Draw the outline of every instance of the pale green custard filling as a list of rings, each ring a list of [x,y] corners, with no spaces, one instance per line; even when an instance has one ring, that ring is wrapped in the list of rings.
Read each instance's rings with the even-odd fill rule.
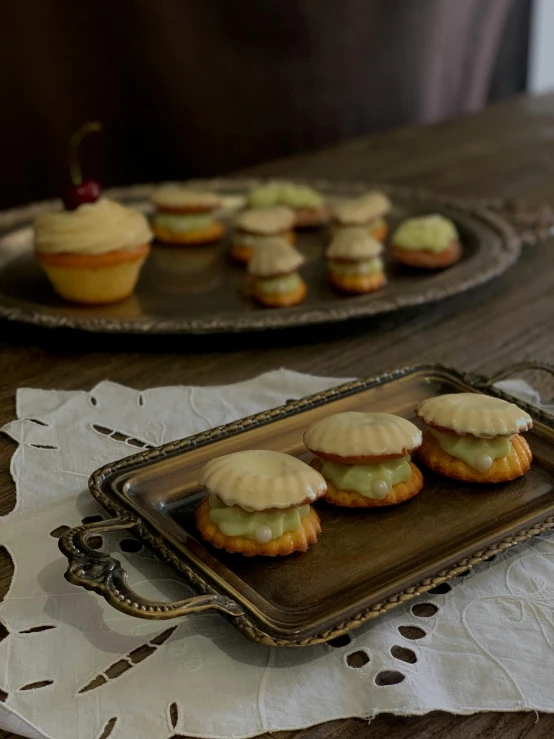
[[[308,186],[285,183],[271,183],[259,187],[253,188],[248,195],[248,205],[252,208],[268,207],[276,205],[283,205],[298,209],[303,208],[318,208],[322,206],[324,201],[322,196],[316,191]]]
[[[323,460],[321,474],[327,479],[331,481],[338,490],[357,492],[365,497],[379,500],[385,498],[393,486],[411,479],[412,471],[410,465],[410,455],[397,459],[389,460],[375,464],[350,465]]]
[[[391,243],[396,247],[408,250],[423,250],[438,253],[443,251],[454,241],[460,239],[453,222],[439,215],[429,215],[406,219],[397,228],[391,238]]]
[[[332,272],[339,276],[361,275],[377,273],[383,271],[384,267],[383,260],[379,257],[374,257],[374,258],[367,260],[355,262],[340,262],[330,259]]]
[[[295,292],[299,287],[301,283],[301,277],[296,273],[268,279],[256,278],[256,289],[265,294],[279,294]]]
[[[499,436],[488,439],[482,439],[470,436],[459,436],[455,434],[446,434],[430,428],[431,434],[435,437],[443,450],[452,456],[461,459],[474,469],[485,472],[490,466],[483,462],[483,455],[490,457],[490,461],[508,456],[511,452],[511,443],[509,437]]]
[[[212,213],[192,214],[173,214],[160,212],[155,214],[153,220],[156,225],[176,233],[199,230],[209,227],[213,224],[214,220]]]
[[[271,539],[276,539],[284,533],[298,530],[301,525],[301,521],[309,512],[310,506],[306,505],[295,508],[289,508],[282,510],[276,510],[248,512],[237,506],[227,506],[213,494],[209,499],[210,509],[209,516],[212,522],[216,524],[222,533],[227,536],[242,536],[256,540],[256,531],[263,527],[268,527],[271,531]]]

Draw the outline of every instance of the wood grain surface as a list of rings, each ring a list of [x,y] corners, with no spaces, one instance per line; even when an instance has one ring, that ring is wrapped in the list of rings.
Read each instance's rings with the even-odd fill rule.
[[[519,264],[495,282],[443,303],[373,319],[326,327],[235,337],[102,337],[0,324],[0,425],[15,417],[15,389],[24,386],[66,389],[87,389],[105,378],[139,388],[171,384],[221,384],[243,380],[281,366],[300,371],[344,377],[365,376],[413,362],[438,361],[466,370],[490,372],[526,358],[554,362],[554,241],[539,246],[526,248]],[[261,165],[240,175],[317,177],[388,182],[460,195],[522,197],[536,203],[554,201],[554,96],[532,99],[524,98],[490,108],[480,114],[430,128],[410,128],[348,142],[329,150]],[[483,739],[550,739],[554,734],[554,717],[535,713],[455,715],[435,712],[421,717],[380,716],[370,723],[359,720],[344,720],[296,732],[272,734],[280,739]],[[15,445],[5,437],[0,440],[0,516],[10,511],[16,502],[8,464]],[[528,377],[548,398],[554,396],[553,381],[539,374]],[[8,557],[0,557],[0,596],[5,593],[11,570]],[[1,739],[11,739],[16,735],[0,732]]]

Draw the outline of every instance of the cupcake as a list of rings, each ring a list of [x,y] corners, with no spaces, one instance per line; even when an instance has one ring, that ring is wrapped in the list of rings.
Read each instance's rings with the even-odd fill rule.
[[[372,191],[353,199],[346,200],[336,206],[332,215],[332,232],[336,233],[341,230],[351,228],[364,228],[373,239],[383,242],[388,234],[388,226],[385,217],[391,208],[391,202],[387,196],[379,192]]]
[[[353,228],[339,232],[333,239],[326,252],[326,257],[329,270],[329,279],[332,285],[341,291],[352,294],[368,293],[377,290],[386,283],[383,260],[380,256],[383,250],[382,244],[371,237],[364,228]]]
[[[259,208],[280,205],[290,207],[295,215],[295,228],[312,228],[321,226],[328,221],[328,212],[323,196],[313,188],[305,185],[283,182],[276,182],[252,188],[248,195],[248,204],[250,208]]]
[[[344,412],[328,416],[310,425],[304,435],[304,444],[316,456],[311,465],[323,475],[327,484],[325,499],[330,504],[352,508],[368,508],[395,505],[410,499],[420,491],[423,485],[422,473],[411,461],[410,455],[421,445],[421,432],[415,425],[403,418],[385,413]]]
[[[221,206],[221,199],[216,193],[195,191],[179,185],[164,185],[155,190],[150,198],[158,210],[152,218],[152,226],[156,239],[163,243],[176,246],[191,246],[212,243],[221,239],[224,234],[224,226],[216,220],[214,214]]]
[[[268,239],[256,246],[252,257],[248,265],[248,272],[252,279],[251,295],[256,301],[268,307],[283,307],[295,305],[303,302],[307,293],[307,287],[297,271],[304,262],[304,256],[284,239]]]
[[[107,199],[100,199],[93,203],[85,203],[73,210],[42,214],[37,217],[34,224],[35,246],[37,259],[56,292],[68,301],[90,305],[106,304],[120,301],[131,295],[137,282],[141,268],[150,252],[151,231],[146,220],[138,211]]]
[[[292,243],[294,242],[294,234],[292,230],[294,223],[294,215],[291,209],[281,206],[273,206],[265,208],[245,210],[238,214],[234,224],[234,237],[231,249],[231,255],[235,260],[244,264],[248,263],[252,255],[254,247],[271,237],[281,237]]]
[[[201,471],[199,481],[208,493],[197,510],[196,523],[201,536],[215,547],[247,556],[272,556],[287,555],[297,551],[304,552],[315,542],[321,530],[319,516],[310,504],[325,493],[326,485],[322,476],[303,462],[292,456],[278,452],[263,450],[250,450],[226,455],[208,462]]]
[[[400,224],[391,237],[391,250],[393,258],[399,263],[412,267],[428,269],[438,269],[448,267],[459,260],[462,253],[462,249],[456,228],[452,221],[438,214],[434,214],[406,219]]]
[[[437,396],[424,400],[417,409],[417,417],[427,425],[423,435],[423,442],[418,453],[420,459],[431,469],[449,478],[476,483],[493,483],[506,482],[521,476],[529,470],[532,457],[527,441],[519,434],[532,428],[532,418],[514,404],[489,396],[476,393],[457,393]]]

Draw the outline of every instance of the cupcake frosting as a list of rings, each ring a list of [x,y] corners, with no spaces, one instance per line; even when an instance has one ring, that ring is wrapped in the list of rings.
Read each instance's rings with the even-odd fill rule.
[[[160,208],[192,208],[196,207],[204,209],[217,209],[221,204],[221,198],[215,193],[207,191],[198,191],[190,189],[183,185],[173,184],[168,184],[159,187],[151,194],[151,201]]]
[[[417,410],[418,417],[428,425],[450,430],[459,435],[470,435],[480,438],[492,438],[498,436],[509,436],[532,429],[532,420],[528,413],[522,410],[516,405],[500,399],[477,393],[457,393],[437,396],[427,399],[421,403]]]
[[[36,251],[43,254],[71,253],[87,255],[98,255],[121,249],[134,247],[149,243],[152,238],[152,233],[145,218],[136,210],[107,199],[101,199],[96,202],[79,206],[76,210],[41,214],[36,219],[34,225]]]
[[[407,219],[400,224],[391,238],[392,244],[396,247],[409,250],[425,250],[435,252],[443,251],[453,242],[459,240],[459,236],[453,222],[438,214],[416,217]]]
[[[369,236],[366,230],[361,228],[353,228],[338,232],[338,233],[333,239],[326,252],[327,259],[333,259],[349,261],[360,261],[370,259],[379,255],[383,252],[383,247],[381,243]]]
[[[324,478],[315,470],[296,458],[280,452],[265,450],[250,450],[234,453],[217,458],[207,463],[201,471],[199,482],[209,493],[216,496],[227,505],[236,505],[248,511],[260,511],[274,508],[281,509],[308,503],[315,500],[326,492],[326,484]]]
[[[386,214],[391,209],[391,202],[387,196],[378,192],[369,192],[359,197],[345,201],[336,206],[334,210],[334,217],[339,223],[347,225],[364,225]]]
[[[290,208],[283,206],[275,206],[271,207],[245,210],[239,213],[235,221],[235,227],[242,230],[255,234],[264,235],[271,235],[281,233],[289,230],[293,227],[295,220],[294,212]]]
[[[315,455],[319,452],[346,458],[359,457],[381,457],[406,455],[421,445],[422,438],[421,431],[411,422],[401,417],[386,413],[343,412],[325,417],[309,426],[304,435],[304,443]]]
[[[269,238],[254,247],[253,254],[248,264],[248,273],[256,277],[270,277],[288,274],[296,271],[304,262],[304,256],[284,239],[280,238]]]

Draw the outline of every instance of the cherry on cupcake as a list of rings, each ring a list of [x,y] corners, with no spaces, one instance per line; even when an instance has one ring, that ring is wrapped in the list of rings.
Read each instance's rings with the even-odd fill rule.
[[[81,205],[85,203],[94,203],[99,199],[101,192],[101,186],[97,181],[89,179],[83,179],[78,154],[79,147],[83,139],[91,133],[97,133],[102,131],[103,127],[101,123],[96,121],[86,123],[77,130],[71,137],[69,143],[69,166],[72,185],[66,189],[63,200],[66,210],[74,210]]]

